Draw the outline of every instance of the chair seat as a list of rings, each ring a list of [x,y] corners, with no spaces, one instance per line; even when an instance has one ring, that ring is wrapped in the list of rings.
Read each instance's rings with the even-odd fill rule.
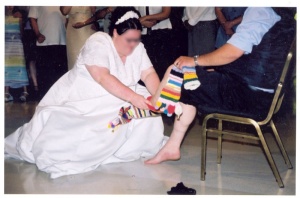
[[[239,111],[235,111],[223,109],[216,108],[212,107],[204,106],[199,106],[197,107],[198,113],[198,115],[205,115],[213,113],[225,114],[228,115],[237,116],[241,117],[255,119],[253,120],[259,121],[264,120],[266,117],[267,113],[261,114],[256,114],[245,112]]]

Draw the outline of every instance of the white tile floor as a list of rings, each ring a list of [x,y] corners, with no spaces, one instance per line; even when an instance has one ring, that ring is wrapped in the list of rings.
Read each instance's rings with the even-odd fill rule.
[[[187,135],[182,145],[182,156],[181,160],[172,162],[167,162],[157,165],[143,165],[143,159],[134,162],[113,164],[102,166],[94,171],[78,175],[66,176],[56,179],[50,179],[47,173],[39,171],[35,165],[24,162],[11,159],[5,159],[4,176],[4,194],[89,194],[128,195],[132,194],[165,195],[167,191],[181,181],[188,187],[193,188],[197,191],[197,195],[296,195],[296,154],[296,122],[294,117],[288,116],[281,116],[275,122],[294,168],[289,170],[285,164],[271,134],[267,133],[265,136],[285,186],[284,188],[279,188],[265,157],[262,150],[256,142],[243,140],[243,144],[236,142],[240,139],[229,140],[225,135],[225,140],[223,146],[223,153],[222,164],[218,165],[216,162],[216,139],[212,136],[208,139],[207,158],[207,172],[205,181],[200,181],[200,175],[201,139],[200,135],[201,127],[197,118],[194,125]],[[32,102],[26,104],[14,103],[9,103],[5,104],[5,135],[8,135],[21,125],[29,121],[34,111],[36,103]],[[169,135],[172,125],[172,121],[166,117],[165,122],[165,129],[166,135]]]

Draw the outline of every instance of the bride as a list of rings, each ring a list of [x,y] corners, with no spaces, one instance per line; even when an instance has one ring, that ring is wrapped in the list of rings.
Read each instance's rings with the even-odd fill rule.
[[[89,37],[78,56],[75,66],[55,83],[38,105],[32,119],[5,138],[5,156],[15,158],[36,164],[39,169],[50,174],[51,178],[55,178],[66,175],[82,173],[96,169],[99,165],[117,162],[126,162],[136,160],[142,157],[150,157],[156,155],[168,139],[163,134],[164,127],[160,116],[150,117],[143,119],[133,119],[129,124],[120,125],[114,132],[107,124],[116,118],[121,107],[131,105],[146,110],[151,103],[145,98],[154,95],[159,85],[159,80],[143,45],[140,41],[142,27],[139,21],[139,14],[133,7],[120,7],[115,9],[111,18],[110,35],[102,32],[98,32]],[[142,86],[137,83],[141,79],[147,87]]]

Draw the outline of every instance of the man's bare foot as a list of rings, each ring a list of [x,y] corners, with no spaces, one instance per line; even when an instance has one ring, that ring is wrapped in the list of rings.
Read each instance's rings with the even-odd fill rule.
[[[145,164],[158,164],[164,161],[175,161],[180,159],[180,152],[179,150],[175,151],[169,151],[165,148],[164,148],[153,158],[145,161]]]

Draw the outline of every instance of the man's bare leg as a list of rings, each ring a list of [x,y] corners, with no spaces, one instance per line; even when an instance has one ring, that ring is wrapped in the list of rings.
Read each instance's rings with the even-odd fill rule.
[[[195,107],[190,105],[186,105],[182,103],[179,104],[182,106],[183,112],[182,117],[181,115],[180,120],[176,119],[175,120],[173,130],[170,137],[168,141],[155,157],[146,161],[145,160],[145,164],[156,164],[160,163],[164,161],[176,160],[180,159],[180,146],[186,132],[189,126],[194,119],[194,118],[196,114],[196,109]]]
[[[161,82],[155,94],[154,96],[153,94],[153,96],[150,101],[151,101],[152,105],[155,106],[156,101],[159,99],[161,92],[166,85],[168,81],[169,76],[173,66],[172,64],[171,66],[169,66],[165,73],[164,77]]]

